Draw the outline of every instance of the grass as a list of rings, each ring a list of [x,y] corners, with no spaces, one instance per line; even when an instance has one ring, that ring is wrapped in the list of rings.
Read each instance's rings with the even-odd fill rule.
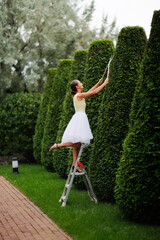
[[[62,228],[71,236],[76,240],[160,240],[160,226],[142,225],[127,221],[122,218],[118,208],[116,205],[105,203],[100,203],[96,204],[90,201],[87,191],[79,191],[72,187],[66,207],[63,208],[58,201],[63,191],[65,180],[61,179],[56,173],[48,173],[42,166],[36,165],[20,165],[19,168],[20,175],[13,175],[11,166],[0,166],[0,175],[2,175],[19,189],[56,223]]]

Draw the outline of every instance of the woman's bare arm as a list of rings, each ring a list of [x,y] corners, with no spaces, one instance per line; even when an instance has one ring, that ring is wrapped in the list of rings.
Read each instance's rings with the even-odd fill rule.
[[[101,90],[104,86],[108,84],[109,81],[106,77],[106,79],[103,84],[102,84],[98,87],[93,90],[89,90],[88,92],[80,93],[77,94],[77,99],[80,100],[83,98],[85,98],[93,95],[98,93],[100,90],[101,92]]]
[[[103,79],[102,77],[92,88],[88,90],[88,92],[92,91],[98,87],[98,86],[102,83]]]

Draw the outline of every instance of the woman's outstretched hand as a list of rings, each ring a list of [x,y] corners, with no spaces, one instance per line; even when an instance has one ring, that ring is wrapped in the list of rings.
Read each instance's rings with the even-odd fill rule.
[[[107,77],[104,82],[106,86],[109,82],[109,79]]]
[[[103,80],[103,76],[99,81],[99,82],[97,83],[102,84]]]

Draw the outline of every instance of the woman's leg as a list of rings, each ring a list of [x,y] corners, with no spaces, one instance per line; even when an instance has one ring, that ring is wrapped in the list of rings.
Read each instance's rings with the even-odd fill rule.
[[[76,164],[77,159],[78,155],[78,149],[80,148],[81,144],[82,143],[78,144],[77,145],[73,147],[73,166],[77,165]],[[77,166],[77,170],[80,172],[82,172],[79,166]]]
[[[64,147],[74,147],[72,148],[77,147],[78,149],[81,145],[81,143],[76,143],[69,142],[65,143],[54,143],[54,145],[50,147],[49,151],[59,148]]]
[[[77,160],[78,152],[78,147],[76,146],[74,147],[73,148],[73,165],[75,166]]]
[[[48,150],[50,151],[54,149],[60,148],[63,147],[73,147],[73,165],[75,166],[77,159],[78,154],[78,150],[81,146],[81,143],[80,142],[76,143],[66,142],[68,143],[56,143]],[[78,166],[77,169],[80,173],[81,171],[79,167]]]

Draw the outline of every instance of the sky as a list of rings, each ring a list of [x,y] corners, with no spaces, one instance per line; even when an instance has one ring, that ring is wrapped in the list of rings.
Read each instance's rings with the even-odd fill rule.
[[[160,0],[95,0],[95,11],[93,15],[92,23],[91,25],[98,27],[100,26],[103,14],[108,15],[108,20],[110,24],[116,17],[117,27],[120,29],[126,26],[139,26],[143,27],[146,33],[147,37],[149,37],[150,32],[150,28],[154,10],[160,10]],[[86,0],[84,1],[87,5],[92,2],[90,0]]]

